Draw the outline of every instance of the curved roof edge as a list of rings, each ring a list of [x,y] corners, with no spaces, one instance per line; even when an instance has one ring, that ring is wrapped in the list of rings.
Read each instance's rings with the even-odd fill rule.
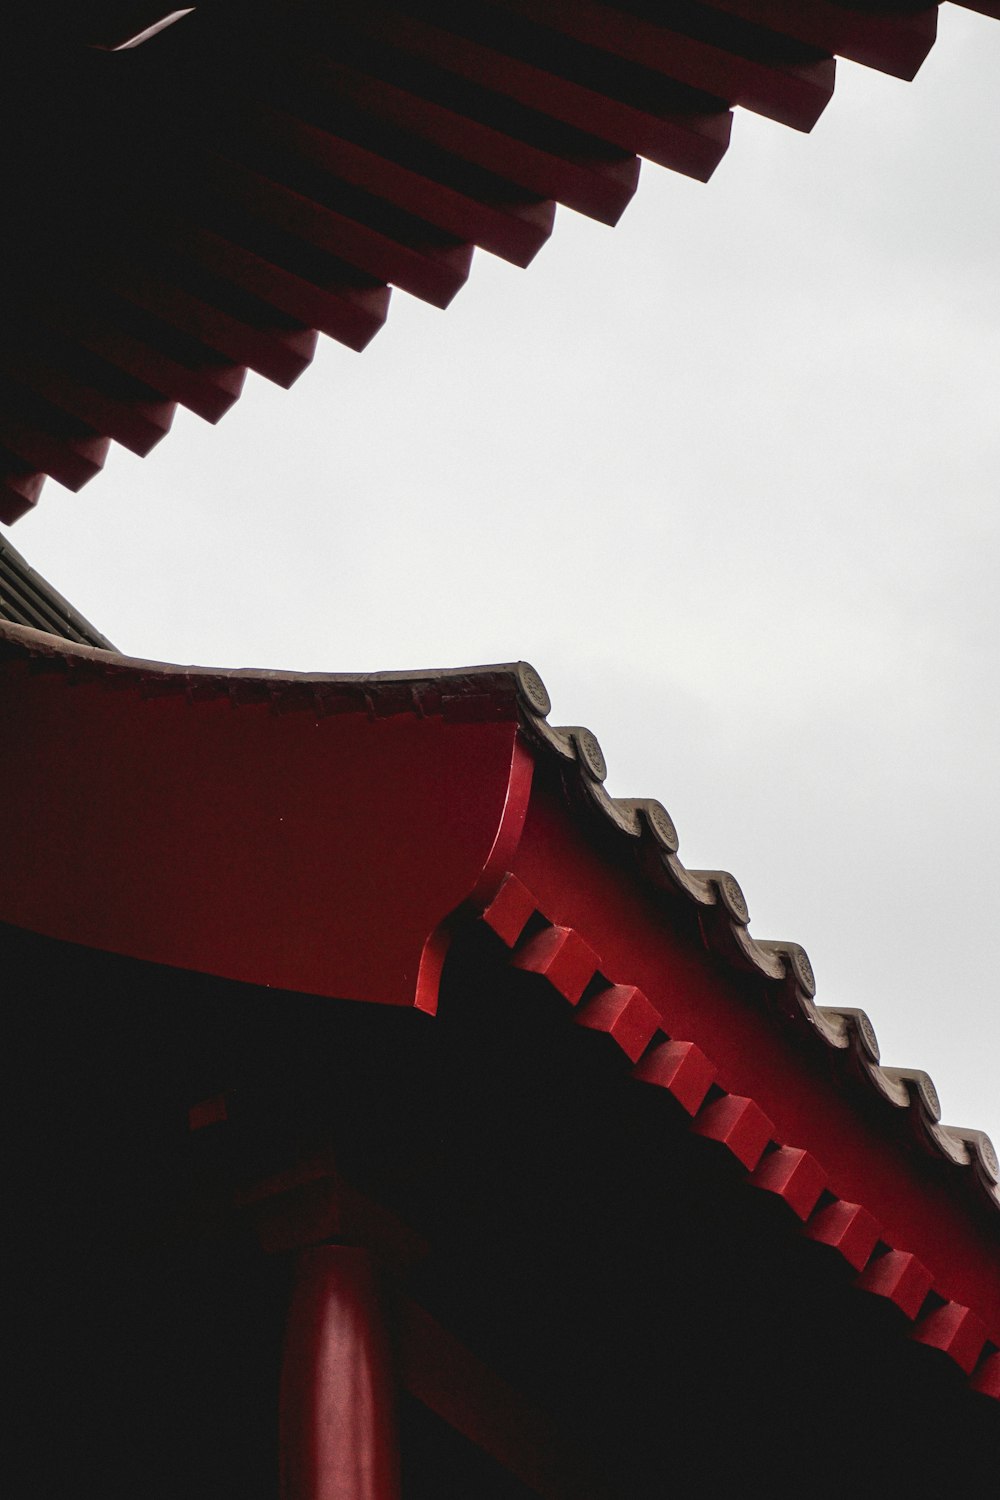
[[[311,711],[319,715],[348,705],[377,716],[398,712],[435,713],[446,703],[450,712],[486,718],[517,711],[527,740],[565,774],[570,790],[652,886],[694,907],[709,952],[729,966],[760,978],[774,995],[776,1010],[831,1051],[879,1105],[907,1114],[914,1135],[928,1153],[949,1164],[980,1200],[1000,1210],[1000,1166],[992,1141],[984,1131],[942,1123],[940,1102],[932,1077],[921,1069],[883,1065],[874,1026],[864,1009],[818,1005],[813,969],[804,947],[796,942],[756,938],[749,932],[750,914],[738,880],[726,870],[689,870],[678,857],[678,836],[670,814],[656,798],[612,798],[603,787],[607,769],[597,737],[587,727],[550,725],[550,697],[538,672],[527,662],[422,671],[359,673],[313,673],[183,666],[138,659],[59,638],[25,626],[0,622],[0,656],[45,659],[80,677],[138,678],[144,692],[174,692],[199,698],[228,697],[233,704],[267,701],[277,712]]]

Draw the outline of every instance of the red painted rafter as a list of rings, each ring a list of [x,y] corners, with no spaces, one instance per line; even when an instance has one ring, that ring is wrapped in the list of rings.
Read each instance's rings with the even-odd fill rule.
[[[573,1013],[577,1023],[606,1033],[631,1059],[636,1080],[668,1092],[690,1118],[693,1132],[725,1149],[745,1169],[750,1186],[774,1195],[785,1203],[806,1236],[837,1251],[858,1274],[858,1287],[892,1301],[910,1322],[912,1338],[949,1355],[983,1394],[999,1394],[993,1372],[1000,1328],[989,1329],[975,1311],[934,1291],[934,1274],[909,1253],[887,1244],[877,1218],[866,1207],[840,1199],[831,1191],[828,1174],[811,1152],[775,1140],[775,1126],[753,1100],[720,1089],[715,1067],[693,1043],[665,1036],[647,997],[634,987],[604,980],[596,954],[573,928],[538,924],[542,915],[536,897],[510,873],[482,918],[510,949],[513,965],[541,976],[572,1006],[593,986],[588,1000]],[[635,1027],[621,1024],[631,1007],[638,1013]]]
[[[15,240],[6,290],[28,337],[8,347],[9,384],[0,445],[0,520],[12,521],[35,502],[45,473],[76,489],[99,471],[110,438],[145,452],[160,422],[144,396],[95,388],[56,361],[51,372],[29,330],[57,319],[65,334],[153,390],[163,414],[179,402],[214,422],[236,396],[246,367],[288,386],[310,361],[317,331],[362,349],[384,320],[389,283],[444,307],[465,280],[473,243],[525,266],[546,239],[555,201],[613,223],[634,191],[639,155],[704,179],[727,146],[731,105],[754,109],[807,130],[830,96],[835,53],[909,78],[933,42],[937,10],[847,9],[828,0],[723,0],[650,19],[649,7],[612,6],[604,0],[482,0],[473,5],[411,0],[400,4],[316,8],[258,7],[237,36],[205,6],[130,52],[52,52],[49,22],[15,28],[20,79],[40,78],[14,109],[22,135],[39,137],[27,230],[37,230],[44,270],[26,241]],[[74,233],[46,224],[57,203]],[[44,63],[30,51],[45,36]],[[60,109],[73,128],[59,129]]]
[[[723,102],[707,97],[688,113],[666,109],[662,113],[613,97],[469,36],[402,13],[371,8],[352,17],[352,22],[367,36],[491,93],[500,94],[529,110],[688,175],[706,181],[720,161],[729,140],[731,120]],[[470,8],[462,13],[473,26],[478,13]]]
[[[683,34],[664,23],[651,22],[593,0],[499,0],[500,6],[596,50],[703,91],[802,131],[811,129],[833,94],[835,67],[833,57],[823,57],[809,63],[787,65],[775,60],[766,63]],[[774,38],[777,55],[779,38]]]

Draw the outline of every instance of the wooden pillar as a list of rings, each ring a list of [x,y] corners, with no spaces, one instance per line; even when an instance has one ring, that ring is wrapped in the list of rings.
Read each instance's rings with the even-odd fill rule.
[[[400,1500],[399,1458],[395,1416],[395,1374],[370,1259],[363,1249],[340,1246],[322,1246],[302,1252],[290,1305],[282,1364],[280,1398],[281,1500]]]

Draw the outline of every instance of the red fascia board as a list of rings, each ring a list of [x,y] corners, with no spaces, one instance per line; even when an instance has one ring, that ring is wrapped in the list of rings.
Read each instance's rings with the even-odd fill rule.
[[[515,696],[455,715],[422,707],[404,683],[392,702],[354,690],[355,705],[328,680],[165,671],[85,648],[55,651],[50,637],[13,625],[4,631],[9,643],[47,643],[48,654],[29,659],[15,652],[0,664],[0,698],[4,720],[18,727],[0,743],[3,784],[11,790],[0,812],[0,920],[54,937],[166,964],[296,991],[434,1009],[450,914],[508,857],[526,805],[532,763],[517,739]]]
[[[549,922],[574,933],[594,952],[600,974],[610,984],[637,986],[657,1012],[664,1035],[694,1043],[713,1063],[717,1085],[731,1095],[750,1097],[773,1124],[773,1139],[810,1153],[821,1164],[834,1196],[861,1205],[876,1219],[886,1242],[904,1246],[928,1266],[940,1295],[976,1309],[994,1335],[1000,1324],[1000,1241],[994,1229],[942,1179],[938,1164],[899,1140],[877,1117],[878,1102],[865,1106],[830,1069],[827,1048],[771,1008],[759,977],[733,969],[707,952],[694,914],[686,902],[659,896],[611,846],[595,837],[585,818],[568,802],[557,767],[537,766],[524,831],[511,867]]]

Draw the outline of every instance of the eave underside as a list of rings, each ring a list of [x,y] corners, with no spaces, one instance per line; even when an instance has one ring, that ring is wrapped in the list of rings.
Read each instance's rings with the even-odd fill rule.
[[[5,164],[5,198],[18,228],[3,252],[4,349],[0,362],[0,520],[11,522],[37,502],[46,475],[77,491],[100,471],[113,440],[142,456],[167,433],[178,403],[215,423],[239,396],[248,369],[289,387],[309,364],[320,332],[360,351],[385,322],[391,285],[444,308],[467,279],[475,245],[523,267],[549,237],[556,203],[614,224],[635,190],[641,157],[704,181],[727,149],[734,105],[808,131],[831,97],[836,54],[909,79],[935,39],[937,7],[870,4],[854,9],[824,0],[676,0],[666,5],[568,0],[407,0],[403,3],[203,5],[134,49],[107,51],[159,8],[109,2],[101,7],[19,6],[11,19],[3,106],[8,134],[27,144]]]
[[[7,1087],[20,1154],[10,1264],[21,1360],[14,1437],[32,1445],[41,1419],[62,1441],[38,1446],[31,1463],[40,1492],[62,1493],[68,1476],[159,1496],[204,1493],[236,1476],[244,1500],[274,1495],[276,1362],[295,1240],[310,1242],[301,1212],[259,1220],[250,1188],[297,1163],[323,1158],[381,1213],[376,1230],[341,1227],[333,1239],[369,1242],[384,1270],[387,1306],[415,1306],[541,1413],[567,1452],[585,1456],[596,1487],[602,1470],[613,1493],[659,1498],[666,1485],[717,1492],[753,1473],[765,1486],[974,1494],[998,1440],[998,1406],[969,1390],[953,1361],[902,1338],[898,1309],[854,1289],[838,1256],[799,1237],[782,1202],[748,1189],[725,1152],[688,1132],[669,1093],[636,1085],[610,1039],[576,1026],[539,977],[510,970],[495,939],[480,927],[452,951],[438,1018],[253,989],[3,931],[4,988],[21,1002],[5,1009]],[[429,1383],[411,1356],[403,1401],[407,1497],[456,1495],[473,1475],[478,1496],[576,1493],[546,1467],[547,1455],[504,1430],[503,1412],[483,1410],[473,1433],[459,1391],[452,1408],[428,1415]],[[190,1108],[221,1094],[225,1116],[190,1133]]]

